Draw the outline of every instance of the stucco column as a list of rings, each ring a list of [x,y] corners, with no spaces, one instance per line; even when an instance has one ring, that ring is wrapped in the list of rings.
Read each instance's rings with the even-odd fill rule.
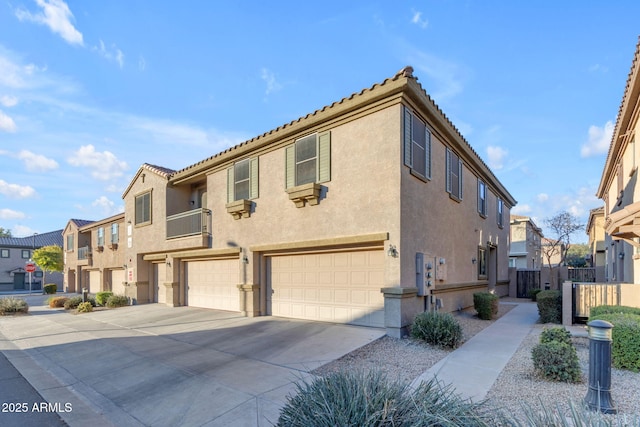
[[[391,337],[400,338],[408,334],[408,327],[412,322],[416,314],[420,311],[418,306],[419,298],[417,298],[418,288],[389,287],[380,289],[384,296],[384,313],[386,333]]]
[[[255,317],[260,315],[260,298],[259,285],[255,284],[241,284],[237,285],[239,292],[239,307],[242,314],[246,317]]]
[[[572,281],[565,281],[562,286],[562,324],[565,326],[571,326],[573,323],[573,285]]]

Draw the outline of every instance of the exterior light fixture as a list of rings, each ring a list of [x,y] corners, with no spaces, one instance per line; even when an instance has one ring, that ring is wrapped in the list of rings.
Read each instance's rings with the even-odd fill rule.
[[[391,257],[396,258],[398,257],[398,252],[397,248],[393,245],[390,245],[388,251],[387,250],[387,255]]]

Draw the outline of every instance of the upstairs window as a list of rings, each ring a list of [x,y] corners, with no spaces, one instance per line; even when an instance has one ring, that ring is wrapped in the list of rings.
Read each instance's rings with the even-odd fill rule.
[[[286,148],[285,152],[286,160],[286,189],[310,183],[321,183],[330,181],[330,132],[324,132],[319,134],[313,134],[296,140],[294,144]]]
[[[111,243],[118,243],[119,239],[119,227],[118,223],[113,223],[111,226]]]
[[[410,168],[413,174],[423,178],[431,179],[431,133],[423,121],[412,113],[408,108],[404,108],[404,128],[403,135],[404,157],[404,164]]]
[[[258,197],[258,158],[253,158],[240,161],[227,169],[227,202],[230,203],[235,201],[244,199],[249,200],[254,199]]]
[[[504,208],[504,204],[503,200],[499,198],[497,201],[497,225],[502,228],[504,223],[504,214],[503,212]]]
[[[31,251],[29,250],[22,250],[22,255],[21,253],[22,259],[30,259],[31,257]]]
[[[100,246],[104,246],[104,229],[103,227],[99,227],[97,231],[97,245]]]
[[[152,222],[151,221],[151,191],[146,193],[142,194],[135,197],[135,225],[140,225]]]
[[[0,258],[8,258],[10,257],[10,253],[9,249],[1,249],[0,252]]]
[[[487,215],[487,199],[486,184],[482,180],[478,179],[478,211],[481,216],[486,217]]]
[[[72,234],[70,234],[66,236],[66,250],[69,251],[73,251],[74,249],[74,235]]]
[[[447,147],[446,154],[446,190],[450,195],[453,198],[457,200],[462,200],[463,192],[463,181],[462,176],[463,164],[458,155],[448,148]]]

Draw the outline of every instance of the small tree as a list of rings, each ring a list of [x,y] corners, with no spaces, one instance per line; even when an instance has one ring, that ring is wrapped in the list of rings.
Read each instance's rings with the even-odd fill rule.
[[[545,219],[544,222],[553,235],[553,238],[547,238],[541,247],[541,252],[549,267],[551,284],[554,288],[556,286],[557,266],[564,264],[571,245],[571,236],[578,230],[584,229],[585,225],[581,223],[575,216],[566,211],[561,211],[552,217]],[[559,263],[553,265],[552,261],[555,257]]]
[[[64,268],[62,248],[56,245],[51,245],[42,247],[34,251],[33,256],[34,261],[43,271],[43,286],[45,283],[45,275],[47,271],[52,272],[61,272]]]
[[[12,237],[11,230],[0,227],[0,237]]]

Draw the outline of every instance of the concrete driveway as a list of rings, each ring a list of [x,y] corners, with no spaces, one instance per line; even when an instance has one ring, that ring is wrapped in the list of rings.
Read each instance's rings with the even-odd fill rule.
[[[172,308],[156,304],[134,306],[77,315],[39,305],[40,297],[30,297],[30,316],[0,317],[0,349],[17,369],[40,393],[52,409],[56,409],[70,426],[94,425],[137,426],[269,426],[276,422],[287,394],[295,390],[294,382],[309,377],[312,370],[384,335],[385,330],[270,317],[246,318],[234,313],[186,307]]]

